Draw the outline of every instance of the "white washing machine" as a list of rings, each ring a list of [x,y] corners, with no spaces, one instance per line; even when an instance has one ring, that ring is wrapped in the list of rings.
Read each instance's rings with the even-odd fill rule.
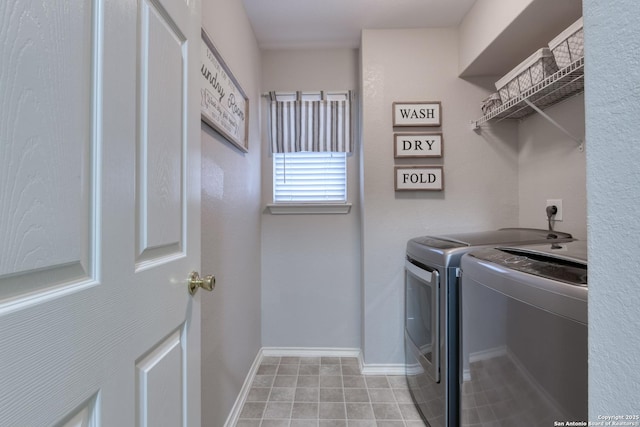
[[[574,241],[569,243],[503,247],[473,251],[461,258],[461,349],[460,424],[464,427],[479,427],[501,425],[525,425],[533,427],[552,426],[555,421],[587,421],[588,414],[587,325],[587,241]]]
[[[519,228],[505,228],[490,231],[419,237],[409,240],[407,244],[405,270],[405,349],[407,382],[413,399],[421,414],[426,425],[433,427],[459,427],[459,308],[459,274],[460,260],[463,254],[482,247],[503,245],[564,242],[573,240],[570,234],[537,229]]]

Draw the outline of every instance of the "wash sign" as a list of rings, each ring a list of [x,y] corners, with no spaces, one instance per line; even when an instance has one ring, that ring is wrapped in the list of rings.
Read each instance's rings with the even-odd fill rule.
[[[441,104],[438,100],[434,102],[393,102],[393,126],[433,126],[437,127],[441,126]]]

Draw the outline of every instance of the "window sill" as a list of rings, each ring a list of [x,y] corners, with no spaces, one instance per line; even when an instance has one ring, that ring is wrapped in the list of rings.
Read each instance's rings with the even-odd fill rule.
[[[271,215],[289,215],[312,214],[347,214],[350,212],[352,204],[350,203],[329,203],[325,204],[321,203],[279,203],[277,204],[268,204],[267,209]]]

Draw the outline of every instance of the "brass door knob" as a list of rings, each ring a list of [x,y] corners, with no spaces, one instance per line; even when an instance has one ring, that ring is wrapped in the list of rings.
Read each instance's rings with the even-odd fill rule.
[[[188,280],[188,289],[190,294],[194,295],[199,288],[203,288],[204,290],[211,291],[214,289],[216,280],[214,276],[210,275],[205,276],[204,278],[200,278],[199,273],[194,271],[190,273]]]

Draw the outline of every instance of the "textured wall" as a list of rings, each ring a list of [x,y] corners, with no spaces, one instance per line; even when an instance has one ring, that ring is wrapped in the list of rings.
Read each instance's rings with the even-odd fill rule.
[[[517,128],[508,124],[477,134],[470,129],[470,120],[479,117],[479,104],[488,91],[458,78],[457,29],[423,29],[417,30],[365,30],[362,37],[363,133],[361,153],[362,180],[363,308],[364,348],[365,362],[369,364],[398,364],[403,362],[403,272],[406,241],[414,236],[491,229],[518,225]],[[441,101],[444,142],[444,158],[440,159],[394,161],[393,148],[392,105],[393,101]],[[444,192],[394,192],[394,164],[444,164]]]
[[[640,371],[638,367],[638,353],[640,349],[640,291],[638,275],[638,255],[640,251],[640,222],[637,217],[640,206],[640,192],[637,187],[640,180],[640,146],[637,142],[640,131],[640,70],[637,52],[640,48],[640,11],[635,0],[608,2],[596,0],[584,0],[586,72],[586,92],[587,176],[589,235],[589,398],[590,419],[596,421],[600,415],[628,415],[640,413]]]
[[[219,283],[212,294],[202,294],[202,390],[203,426],[222,426],[234,403],[252,363],[261,346],[260,327],[260,191],[261,167],[260,160],[261,144],[259,127],[260,73],[260,56],[253,33],[240,2],[229,0],[209,0],[203,2],[203,26],[210,36],[217,49],[249,98],[249,152],[244,154],[203,123],[202,128],[202,274],[216,274]]]
[[[272,215],[265,211],[262,217],[262,290],[262,337],[264,346],[360,348],[361,339],[360,326],[361,299],[360,282],[360,247],[358,193],[358,154],[348,156],[348,198],[354,205],[349,215]],[[263,91],[279,90],[283,91],[358,90],[358,51],[353,49],[309,49],[305,50],[267,50],[262,53],[263,77]],[[265,205],[272,202],[272,160],[265,133],[263,151],[263,201]],[[354,116],[359,111],[354,107]]]
[[[546,209],[546,199],[563,199],[563,221],[556,221],[553,229],[570,233],[579,239],[587,239],[586,200],[586,152],[579,150],[576,142],[537,113],[520,122],[518,135],[519,147],[519,225],[525,227],[547,228]],[[551,117],[578,138],[584,139],[584,95],[579,95],[544,111]]]

